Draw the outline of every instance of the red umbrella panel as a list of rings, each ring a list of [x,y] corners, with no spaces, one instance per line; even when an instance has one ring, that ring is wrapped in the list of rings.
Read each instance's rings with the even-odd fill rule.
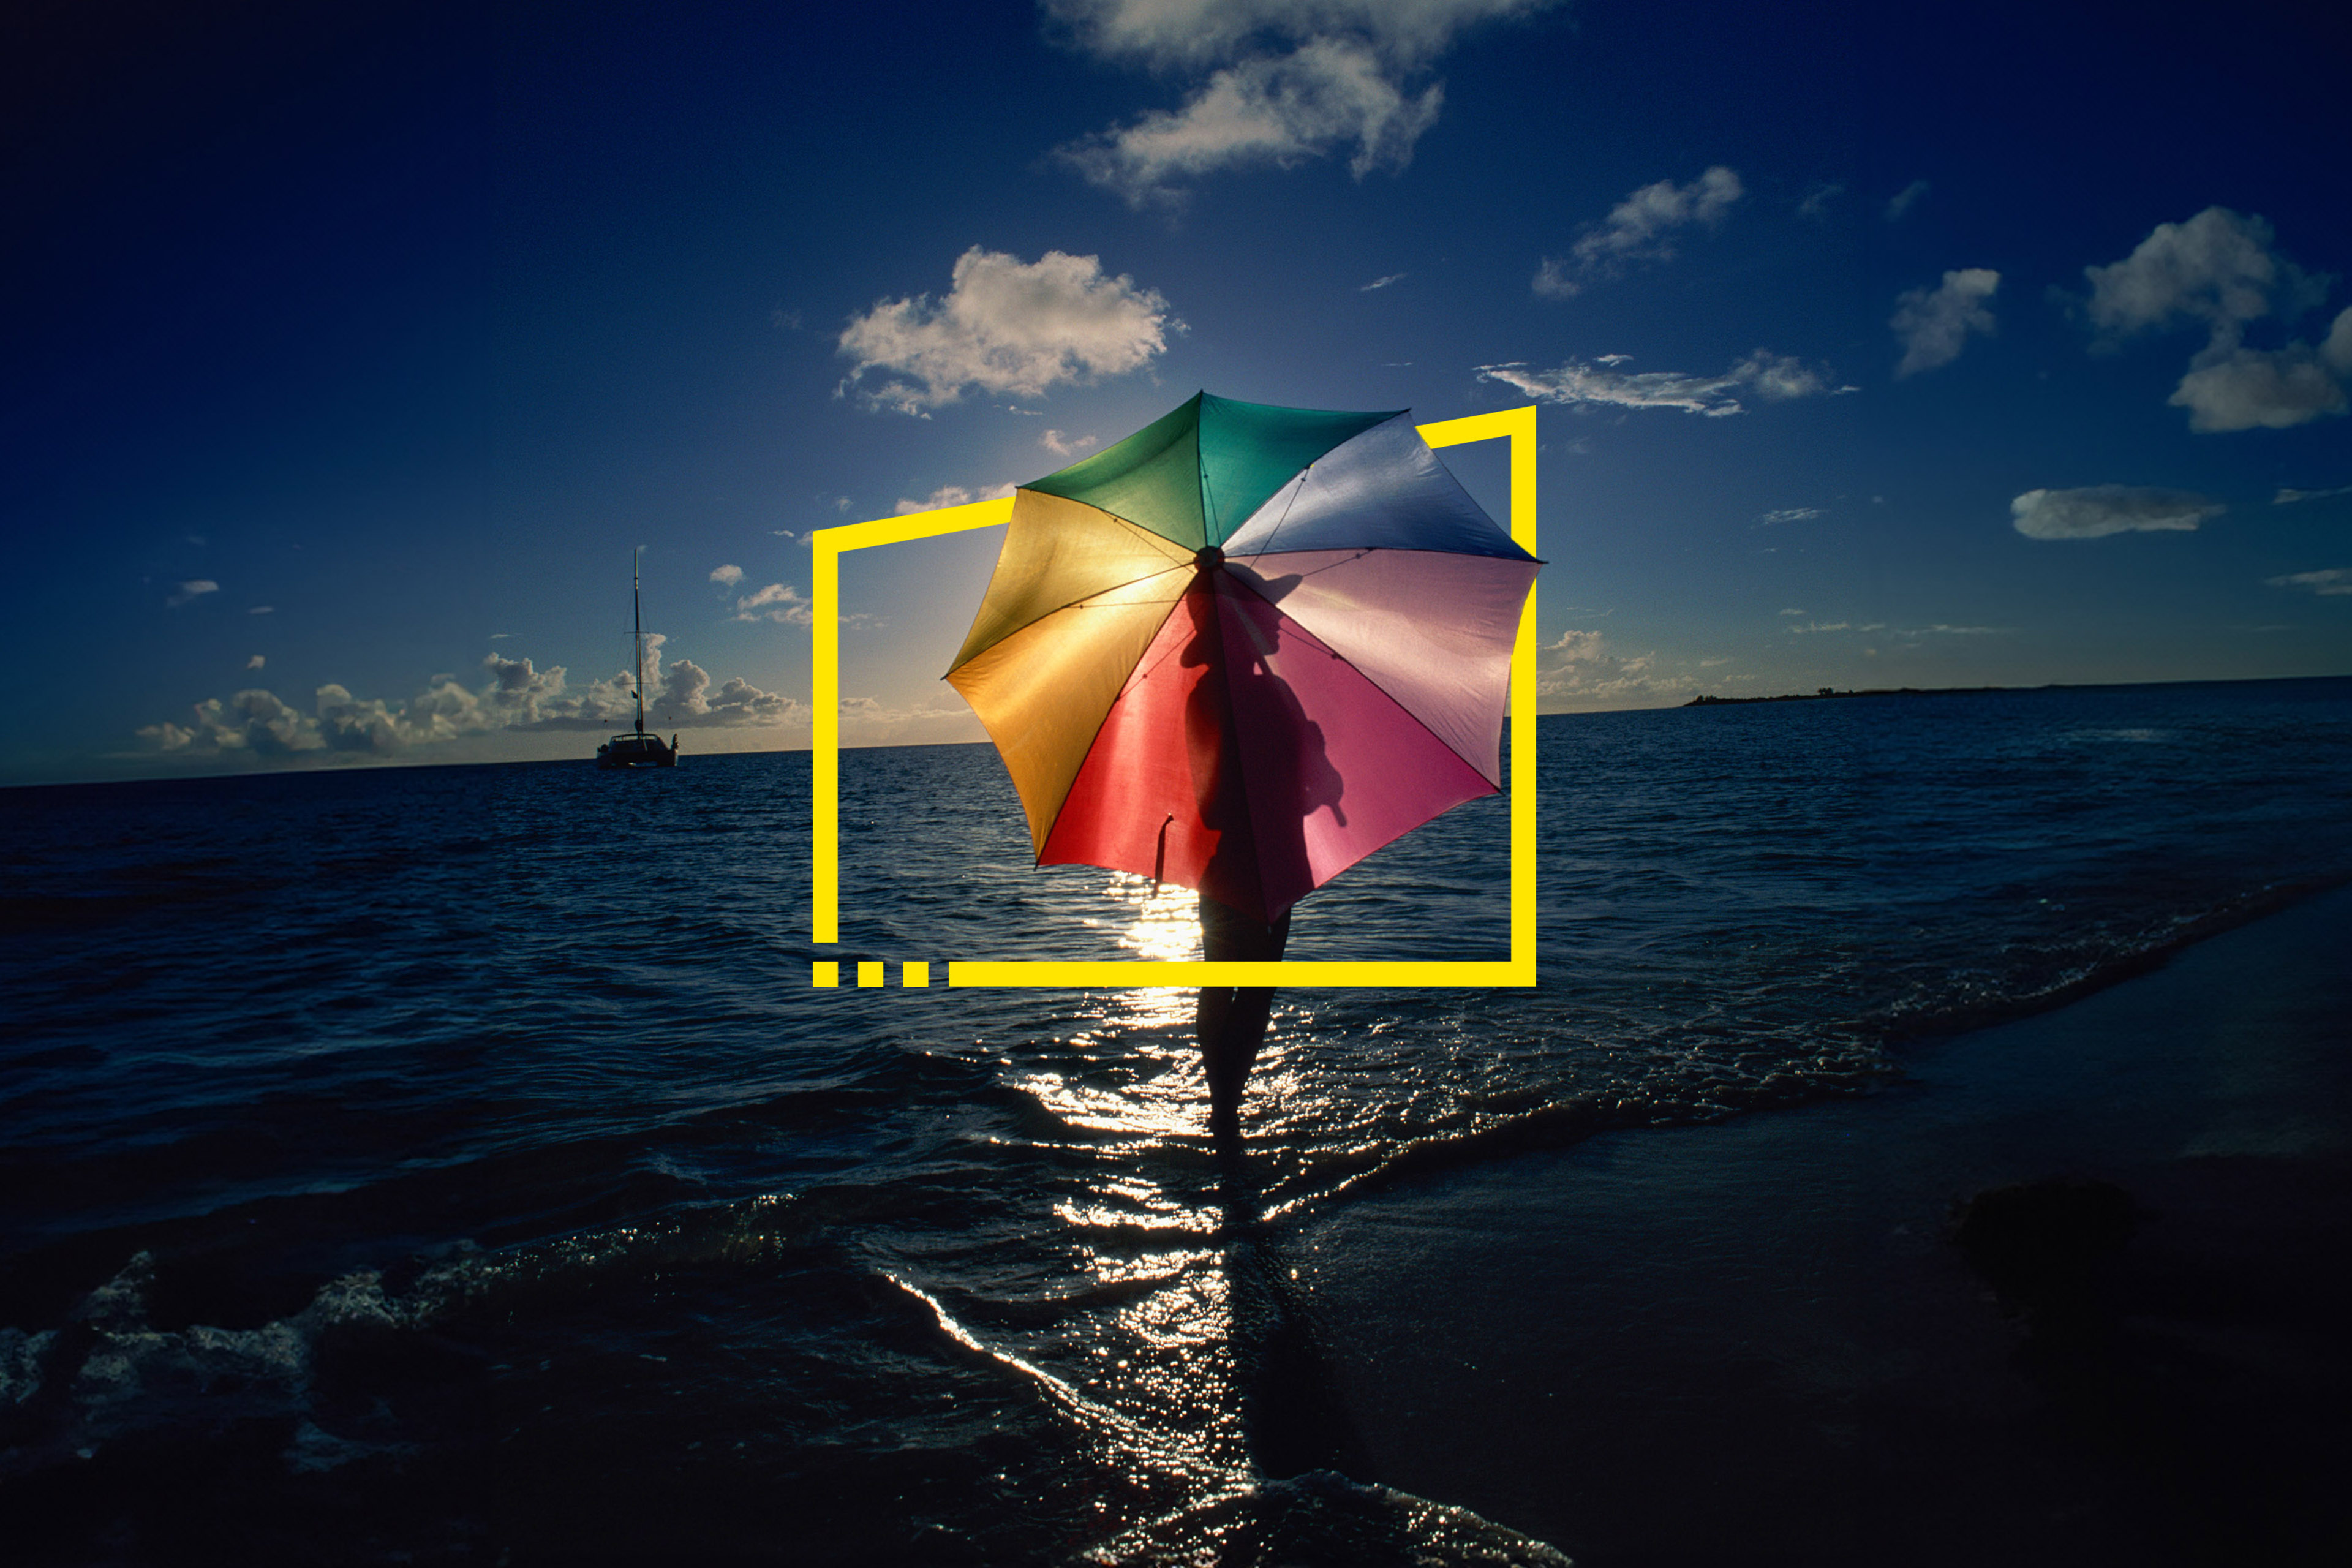
[[[1500,791],[1499,738],[1520,611],[1539,565],[1478,508],[1401,416],[1273,408],[1202,395],[1125,441],[1017,492],[1006,542],[973,628],[948,676],[991,731],[1024,802],[1038,864],[1091,863],[1192,888],[1267,922],[1360,858],[1461,802]]]

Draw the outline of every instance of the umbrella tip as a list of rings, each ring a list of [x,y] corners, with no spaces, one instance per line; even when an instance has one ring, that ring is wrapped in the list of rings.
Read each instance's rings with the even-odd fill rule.
[[[1224,559],[1224,552],[1217,546],[1207,546],[1195,552],[1193,560],[1196,569],[1204,572],[1215,570],[1221,566]]]

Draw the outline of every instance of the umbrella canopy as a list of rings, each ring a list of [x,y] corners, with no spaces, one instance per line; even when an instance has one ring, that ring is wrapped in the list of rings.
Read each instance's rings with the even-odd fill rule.
[[[1367,854],[1461,802],[1500,791],[1499,742],[1519,613],[1539,565],[1475,503],[1402,415],[1276,408],[1201,395],[1132,437],[1017,491],[1006,540],[975,621],[946,679],[967,699],[997,745],[1025,808],[1038,864],[1093,864],[1179,883],[1267,922]]]

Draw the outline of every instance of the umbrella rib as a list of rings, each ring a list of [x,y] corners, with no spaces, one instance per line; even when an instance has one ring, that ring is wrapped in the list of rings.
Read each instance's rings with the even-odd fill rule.
[[[983,647],[974,650],[971,658],[953,667],[940,679],[944,679],[967,663],[1013,636],[1055,616],[1072,610],[1094,607],[1089,602],[1182,569],[1192,563],[1188,560],[1107,586],[1045,611],[1007,630]],[[1151,603],[1155,600],[1140,600],[1134,603]]]
[[[1483,779],[1486,775],[1478,764],[1461,753],[1460,750],[1437,732],[1383,684],[1354,661],[1317,637],[1316,642],[1326,649],[1333,658],[1345,665],[1374,689],[1378,691],[1411,721]],[[1266,597],[1254,587],[1243,582],[1244,586],[1268,605],[1277,616],[1288,620],[1310,637],[1314,635],[1301,622],[1284,614],[1278,603]],[[1373,552],[1373,549],[1366,549],[1351,560],[1358,559]],[[1347,563],[1332,563],[1333,567]],[[1501,793],[1498,785],[1496,793]],[[1448,553],[1423,552],[1427,553]]]
[[[1301,471],[1280,516],[1267,536],[1268,549],[1256,552],[1260,554],[1271,552],[1272,542],[1286,521],[1288,513],[1304,489],[1316,464],[1311,460]]]

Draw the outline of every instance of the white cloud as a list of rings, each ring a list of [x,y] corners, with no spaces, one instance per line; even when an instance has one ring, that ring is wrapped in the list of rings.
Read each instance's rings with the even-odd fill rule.
[[[895,502],[894,514],[902,516],[913,513],[970,504],[980,500],[1000,499],[1013,494],[1016,487],[1010,483],[1003,483],[992,489],[981,489],[959,485],[941,486],[922,500],[901,497]]]
[[[2187,319],[2218,326],[2242,325],[2277,310],[2291,318],[2314,306],[2325,296],[2326,279],[2313,278],[2274,252],[2273,230],[2264,220],[2214,205],[2181,224],[2159,223],[2126,259],[2084,269],[2093,289],[2087,309],[2093,325],[2116,337]]]
[[[2093,288],[2086,310],[2104,350],[2130,335],[2185,322],[2204,324],[2209,338],[2168,401],[2189,411],[2190,429],[2202,433],[2290,427],[2352,407],[2343,383],[2352,376],[2352,310],[2340,313],[2319,346],[2295,341],[2273,351],[2244,344],[2247,325],[2272,314],[2290,322],[2324,300],[2329,279],[2306,272],[2277,252],[2267,222],[2215,205],[2179,224],[2158,224],[2126,258],[2084,269]]]
[[[1562,299],[1573,297],[1582,291],[1582,285],[1568,275],[1565,263],[1559,258],[1545,256],[1530,282],[1531,291],[1539,298]]]
[[[1825,515],[1824,509],[1813,507],[1798,507],[1775,510],[1760,515],[1759,521],[1765,524],[1777,524],[1794,521],[1806,521]]]
[[[1539,298],[1567,298],[1580,293],[1590,279],[1614,275],[1630,262],[1672,260],[1678,232],[1695,226],[1710,228],[1719,226],[1731,205],[1746,194],[1738,174],[1727,167],[1716,164],[1685,185],[1677,186],[1668,178],[1637,189],[1618,203],[1601,223],[1589,226],[1572,246],[1569,258],[1543,257],[1530,287]]]
[[[1221,169],[1255,164],[1285,167],[1349,151],[1352,174],[1404,168],[1420,136],[1435,121],[1444,100],[1442,81],[1413,90],[1411,79],[1436,61],[1467,26],[1541,10],[1552,0],[1045,0],[1045,8],[1073,47],[1102,58],[1190,79],[1192,89],[1181,109],[1156,110],[1060,149],[1062,156],[1093,182],[1119,193],[1134,205],[1181,201],[1181,183]]]
[[[1256,47],[1320,37],[1353,36],[1388,58],[1405,64],[1424,63],[1443,54],[1459,31],[1483,21],[1528,15],[1544,8],[1551,0],[1045,0],[1044,8],[1078,47],[1106,58],[1131,60],[1161,69],[1206,66]]]
[[[245,668],[250,670],[256,670],[263,668],[266,663],[265,656],[257,654],[249,657]]]
[[[2347,410],[2347,395],[2342,378],[2352,372],[2352,352],[2335,353],[2338,341],[2352,344],[2352,308],[2338,316],[2335,330],[2317,350],[2297,341],[2276,352],[2248,348],[2221,332],[2194,360],[2167,403],[2189,410],[2189,429],[2201,433],[2231,432],[2258,427],[2285,428]]]
[[[1402,272],[1384,276],[1360,287],[1359,291],[1367,292],[1378,290],[1391,286],[1407,278],[1409,274]]]
[[[2352,494],[2352,485],[2327,489],[2305,490],[2283,487],[2278,489],[2273,499],[2273,505],[2285,505],[2308,500],[2329,499]]]
[[[1133,206],[1180,202],[1181,183],[1221,169],[1255,165],[1287,168],[1349,148],[1349,170],[1358,180],[1375,171],[1399,172],[1409,165],[1415,142],[1435,121],[1444,101],[1442,82],[1408,95],[1392,68],[1371,49],[1351,39],[1317,38],[1285,55],[1247,59],[1216,71],[1176,110],[1153,110],[1125,125],[1061,148],[1061,154],[1091,182],[1120,194]]]
[[[174,607],[187,604],[199,597],[219,592],[219,584],[212,580],[195,579],[180,583],[166,601],[167,605]]]
[[[1074,457],[1097,445],[1098,437],[1091,435],[1071,438],[1059,430],[1048,428],[1043,433],[1039,445],[1057,457],[1066,458]]]
[[[780,583],[769,584],[738,599],[735,619],[743,622],[766,620],[781,624],[808,626],[814,622],[811,600],[791,585]]]
[[[251,606],[247,613],[254,616],[270,615],[274,613],[274,606],[267,605]]]
[[[2013,525],[2020,533],[2037,540],[2090,539],[2128,531],[2189,531],[2227,510],[2223,504],[2194,492],[2112,485],[2105,485],[2063,490],[2034,489],[2017,496],[2011,502]]]
[[[1674,232],[1696,225],[1711,227],[1721,224],[1730,206],[1746,194],[1737,173],[1726,166],[1714,165],[1686,185],[1677,186],[1667,178],[1633,191],[1612,208],[1603,224],[1591,227],[1577,240],[1570,252],[1577,261],[1587,265],[1636,259],[1672,259]]]
[[[406,702],[356,698],[340,683],[317,688],[309,712],[257,688],[194,704],[187,725],[168,721],[143,727],[136,732],[159,751],[174,753],[285,758],[338,753],[392,756],[467,737],[504,732],[611,730],[635,721],[636,687],[627,670],[573,691],[562,667],[537,669],[529,658],[509,659],[493,653],[483,661],[484,682],[472,688],[444,675]],[[805,704],[733,678],[713,691],[710,677],[690,660],[663,661],[660,635],[647,636],[647,722],[665,728],[779,727],[805,721]]]
[[[709,581],[730,586],[740,583],[744,574],[740,567],[734,564],[722,564],[709,574]]]
[[[1542,646],[1538,676],[1538,695],[1594,705],[1624,704],[1648,700],[1661,700],[1695,689],[1695,680],[1687,675],[1666,675],[1655,670],[1655,653],[1627,657],[1616,653],[1601,631],[1569,629],[1555,642]]]
[[[2306,588],[2322,596],[2336,596],[2352,595],[2352,569],[2338,569],[2321,570],[2269,578],[2265,580],[2267,585],[2290,588]]]
[[[1844,192],[1842,184],[1824,183],[1816,185],[1801,201],[1796,210],[1799,216],[1815,219],[1825,217],[1832,204]]]
[[[838,340],[839,352],[857,361],[839,392],[855,391],[870,405],[915,415],[959,401],[967,385],[995,394],[1036,395],[1063,382],[1081,383],[1140,369],[1165,350],[1168,331],[1183,330],[1162,296],[1126,277],[1105,275],[1098,258],[1048,251],[1034,264],[974,246],[957,258],[948,295],[935,302],[929,295],[883,300],[847,325]],[[876,384],[863,384],[868,372],[882,373]]]
[[[1888,222],[1899,221],[1930,189],[1929,183],[1924,179],[1916,179],[1887,201],[1883,213]]]
[[[1993,296],[2001,279],[1999,272],[1990,268],[1975,268],[1945,271],[1941,284],[1932,290],[1923,288],[1909,289],[1898,297],[1898,309],[1889,321],[1905,351],[1895,374],[1899,378],[1941,366],[1958,357],[1969,331],[1990,334],[1995,330],[1995,319],[1984,302]]]
[[[1825,368],[1808,367],[1797,359],[1759,349],[1718,376],[1705,376],[1674,373],[1623,373],[1612,368],[1631,356],[1611,355],[1595,362],[1570,361],[1555,371],[1535,372],[1520,363],[1479,366],[1478,377],[1506,384],[1541,400],[1568,405],[1675,408],[1717,418],[1746,412],[1738,394],[1748,394],[1769,402],[1851,392],[1856,388],[1832,384]]]

